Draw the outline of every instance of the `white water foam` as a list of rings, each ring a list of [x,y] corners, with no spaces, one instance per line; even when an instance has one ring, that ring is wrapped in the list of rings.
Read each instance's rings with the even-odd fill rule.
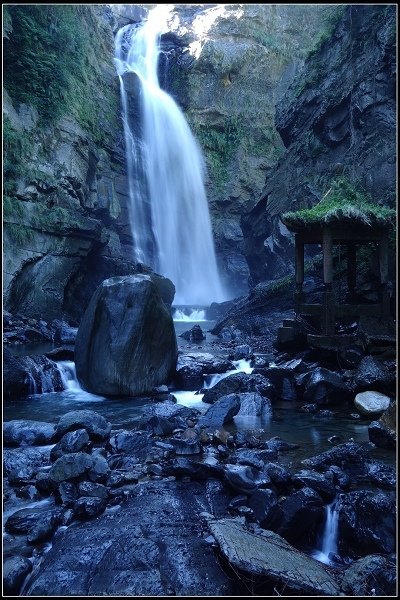
[[[191,310],[189,314],[185,313],[185,311],[180,309],[176,309],[173,315],[173,320],[176,322],[203,322],[207,320],[205,317],[205,311],[200,309],[195,309]]]

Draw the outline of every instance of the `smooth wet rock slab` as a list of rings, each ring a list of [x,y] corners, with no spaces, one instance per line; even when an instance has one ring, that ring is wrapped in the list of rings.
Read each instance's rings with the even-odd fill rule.
[[[220,547],[221,552],[233,566],[249,574],[264,576],[283,585],[292,592],[298,592],[302,595],[310,594],[319,595],[338,595],[340,591],[339,587],[335,581],[322,565],[303,554],[293,547],[280,536],[270,531],[264,531],[257,528],[254,533],[248,529],[239,521],[235,519],[227,519],[215,520],[211,518],[208,521],[210,530]]]
[[[204,540],[199,514],[210,509],[201,485],[194,483],[186,484],[172,481],[138,485],[136,494],[126,502],[119,511],[107,513],[88,523],[76,524],[55,536],[51,550],[46,554],[37,574],[27,586],[26,595],[31,596],[97,595],[108,596],[149,596],[174,595],[223,596],[232,595],[235,587],[222,570],[211,548]]]
[[[56,435],[60,438],[68,432],[77,430],[83,428],[87,430],[90,438],[96,441],[102,441],[108,439],[111,429],[111,425],[102,415],[91,410],[79,410],[75,411],[70,411],[61,417],[56,427]]]

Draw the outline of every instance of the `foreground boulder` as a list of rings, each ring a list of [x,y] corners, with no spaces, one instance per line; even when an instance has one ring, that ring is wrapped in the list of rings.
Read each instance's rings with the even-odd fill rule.
[[[167,382],[174,371],[177,359],[177,344],[172,317],[158,290],[157,286],[149,275],[132,275],[124,277],[115,277],[105,280],[98,288],[92,298],[81,322],[76,339],[75,358],[78,379],[87,390],[97,394],[116,395],[136,395],[150,391],[155,387]]]
[[[279,583],[286,592],[297,592],[301,595],[339,595],[340,589],[332,577],[321,564],[298,551],[276,533],[257,529],[254,533],[246,528],[241,522],[235,519],[226,519],[216,520],[208,517],[208,523],[212,534],[218,542],[221,551],[233,567],[253,576],[263,576],[269,579],[274,583]]]
[[[50,593],[56,596],[190,596],[231,596],[235,585],[224,573],[214,555],[213,550],[200,535],[201,524],[199,516],[199,505],[212,510],[203,485],[196,483],[169,482],[150,482],[138,485],[134,495],[125,502],[123,510],[98,516],[95,520],[80,523],[55,535],[52,547],[45,555],[34,578],[30,580],[24,593],[28,596],[45,596]]]

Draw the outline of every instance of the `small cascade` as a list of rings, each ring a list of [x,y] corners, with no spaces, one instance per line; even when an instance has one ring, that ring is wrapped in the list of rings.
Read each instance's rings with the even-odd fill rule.
[[[218,382],[231,375],[241,372],[248,374],[252,373],[253,369],[250,365],[250,361],[248,360],[242,359],[237,361],[233,361],[235,369],[224,373],[220,373],[206,376],[204,386],[205,389],[209,389],[215,386]]]
[[[205,310],[197,309],[191,309],[189,315],[182,309],[176,309],[173,315],[173,320],[176,322],[199,322],[206,321],[205,314]]]
[[[34,395],[54,392],[62,389],[62,383],[56,363],[43,356],[26,356],[24,359],[25,367],[27,372],[26,377],[26,381],[29,382],[30,394]]]
[[[64,387],[64,389],[74,391],[81,391],[82,389],[79,382],[77,378],[76,371],[75,363],[72,361],[59,361],[57,364],[59,370]]]
[[[28,379],[29,383],[29,394],[32,395],[38,394],[37,393],[37,386],[34,378],[31,373],[27,373],[26,380],[25,379],[26,383]]]
[[[312,557],[321,562],[328,565],[333,565],[338,552],[338,539],[339,503],[336,498],[333,502],[325,507],[325,519],[324,526],[320,540],[320,548],[313,552]]]
[[[235,369],[221,374],[215,374],[204,377],[204,382],[203,389],[209,389],[214,386],[223,379],[229,376],[241,372],[250,373],[254,370],[250,366],[250,361],[249,361],[243,359],[238,361],[233,362]],[[173,393],[177,400],[177,403],[182,405],[191,407],[201,403],[204,394],[199,393],[196,391],[178,391]]]

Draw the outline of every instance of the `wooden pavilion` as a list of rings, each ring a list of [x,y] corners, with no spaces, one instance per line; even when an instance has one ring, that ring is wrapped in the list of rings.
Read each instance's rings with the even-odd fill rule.
[[[307,334],[307,340],[310,345],[318,347],[346,346],[346,336],[335,335],[335,324],[342,319],[372,317],[378,319],[382,332],[388,332],[393,322],[390,316],[390,297],[388,289],[388,254],[389,234],[395,219],[395,210],[370,204],[356,205],[349,203],[333,206],[331,202],[323,201],[316,207],[283,214],[281,220],[295,236],[295,284],[294,307],[296,318],[319,317],[320,330],[318,335]],[[372,242],[376,242],[379,264],[379,299],[377,303],[361,303],[356,300],[357,268],[357,247]],[[318,244],[322,245],[324,290],[321,304],[307,304],[303,291],[304,273],[304,249],[306,244]],[[347,294],[345,302],[338,302],[333,293],[333,247],[339,244],[346,249],[347,265]]]

